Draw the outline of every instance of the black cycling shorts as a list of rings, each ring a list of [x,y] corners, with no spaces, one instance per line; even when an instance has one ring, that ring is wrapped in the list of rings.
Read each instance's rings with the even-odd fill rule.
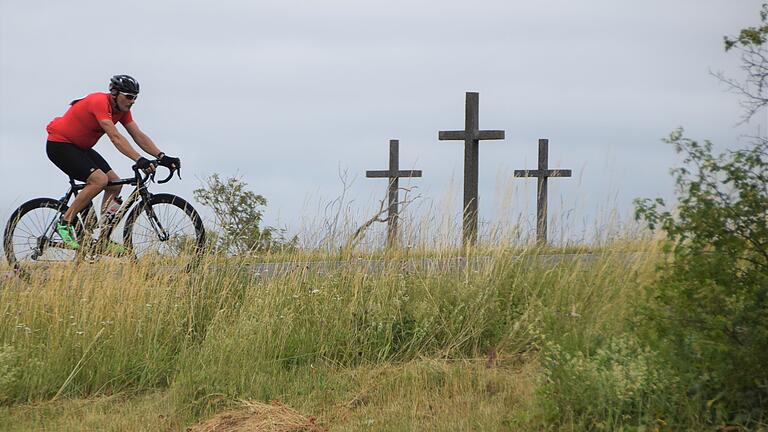
[[[102,156],[93,149],[83,150],[70,143],[47,141],[46,151],[49,159],[60,169],[70,177],[82,181],[86,181],[89,176],[95,171],[101,169],[105,174],[112,169]]]

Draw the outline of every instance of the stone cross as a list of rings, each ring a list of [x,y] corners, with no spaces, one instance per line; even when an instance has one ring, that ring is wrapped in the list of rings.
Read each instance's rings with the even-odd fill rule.
[[[571,177],[573,171],[569,170],[548,170],[548,139],[539,139],[538,170],[514,170],[514,177],[538,177],[537,194],[537,241],[542,245],[547,244],[547,181],[548,177]]]
[[[399,170],[399,140],[390,140],[389,170],[372,171],[370,170],[366,171],[366,178],[389,178],[388,195],[388,214],[387,247],[393,247],[397,241],[398,203],[399,183],[398,179],[401,177],[422,177],[422,170]]]
[[[463,223],[463,240],[464,246],[475,245],[477,241],[478,223],[478,189],[479,167],[479,140],[498,140],[506,138],[504,130],[479,130],[479,93],[467,91],[465,107],[465,129],[461,131],[439,131],[439,140],[457,140],[464,141],[465,145],[464,170]]]

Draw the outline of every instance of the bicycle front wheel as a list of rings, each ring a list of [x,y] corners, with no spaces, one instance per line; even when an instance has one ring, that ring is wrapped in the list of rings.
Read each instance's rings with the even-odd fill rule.
[[[59,219],[64,209],[60,201],[50,198],[37,198],[22,204],[11,216],[4,230],[4,251],[9,264],[14,268],[34,262],[61,262],[74,261],[78,252],[65,245],[55,230],[55,224]],[[79,215],[73,220],[78,239],[83,239],[84,228]]]
[[[149,201],[141,201],[128,215],[124,228],[123,237],[125,244],[130,247],[137,258],[173,258],[183,256],[198,256],[202,254],[205,244],[205,233],[202,220],[197,212],[190,204],[180,197],[168,194],[156,194],[151,197]]]

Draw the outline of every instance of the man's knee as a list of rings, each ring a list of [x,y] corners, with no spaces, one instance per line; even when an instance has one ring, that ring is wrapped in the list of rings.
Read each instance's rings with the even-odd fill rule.
[[[119,194],[122,188],[122,185],[108,185],[105,190],[107,193],[114,194]],[[113,170],[109,170],[106,174],[108,181],[116,181],[120,179],[120,178]]]
[[[99,188],[99,189],[103,189],[107,186],[108,182],[108,177],[102,170],[97,170],[92,173],[87,179],[87,184],[95,186]]]
[[[106,186],[105,191],[108,193],[116,195],[119,194],[122,188],[122,186],[120,185],[112,185],[107,187]]]

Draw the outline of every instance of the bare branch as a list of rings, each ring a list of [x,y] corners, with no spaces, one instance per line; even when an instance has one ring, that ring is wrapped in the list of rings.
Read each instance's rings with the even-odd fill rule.
[[[379,203],[380,203],[378,211],[355,230],[355,231],[345,244],[342,250],[350,251],[354,248],[370,227],[377,222],[385,223],[389,220],[389,216],[383,217],[388,211],[388,205],[385,205],[385,200],[380,200]],[[420,195],[408,200],[407,194],[417,187],[414,187],[408,188],[399,188],[400,190],[404,190],[406,194],[404,198],[396,204],[404,210],[409,205],[420,198]]]
[[[744,124],[748,122],[760,111],[768,106],[768,49],[763,45],[750,45],[743,46],[739,45],[739,49],[742,53],[741,57],[742,63],[741,68],[745,74],[743,82],[725,76],[722,72],[710,73],[727,86],[729,90],[744,98],[738,103],[745,111],[741,121],[737,124]]]
[[[340,195],[325,206],[324,211],[325,216],[324,219],[325,230],[326,234],[320,241],[320,243],[334,244],[338,236],[339,228],[339,222],[344,211],[351,204],[346,202],[346,198],[349,191],[354,180],[349,181],[349,169],[342,169],[339,164],[337,174],[342,186],[342,190]],[[328,216],[331,212],[333,216],[329,220]]]

